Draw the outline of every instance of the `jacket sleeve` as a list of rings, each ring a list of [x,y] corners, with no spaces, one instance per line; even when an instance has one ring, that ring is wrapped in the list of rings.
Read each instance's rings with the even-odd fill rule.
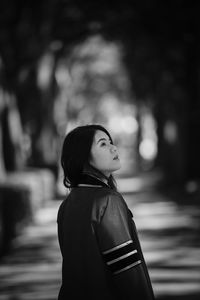
[[[113,275],[113,279],[116,284],[116,286],[121,294],[122,299],[140,299],[147,300],[154,299],[151,288],[148,281],[148,277],[145,271],[145,262],[143,262],[143,256],[137,240],[137,235],[134,236],[131,230],[130,225],[132,217],[130,212],[124,200],[121,195],[116,193],[108,196],[107,204],[96,231],[98,242],[103,259],[108,269]]]

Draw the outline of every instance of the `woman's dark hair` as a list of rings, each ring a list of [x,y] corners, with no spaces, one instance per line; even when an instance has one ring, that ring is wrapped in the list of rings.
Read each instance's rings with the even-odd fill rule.
[[[65,138],[63,144],[61,155],[61,165],[63,169],[64,173],[64,177],[63,182],[65,187],[70,188],[77,186],[79,182],[81,176],[83,172],[84,167],[89,161],[94,136],[97,130],[100,130],[106,133],[111,141],[112,143],[112,139],[109,133],[103,126],[96,124],[86,125],[77,127],[68,133]],[[109,179],[110,186],[114,189],[116,188],[114,179],[112,174]]]

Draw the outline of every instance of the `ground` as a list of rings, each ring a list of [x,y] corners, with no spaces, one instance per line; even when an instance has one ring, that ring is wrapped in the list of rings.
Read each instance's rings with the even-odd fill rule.
[[[175,198],[159,191],[151,186],[151,179],[149,184],[140,178],[127,178],[123,179],[118,179],[119,187],[129,207],[133,213],[152,282],[157,299],[168,300],[195,300],[200,299],[200,253],[199,249],[200,203],[187,200],[182,201],[174,201]],[[61,280],[61,257],[57,239],[56,216],[61,200],[53,199],[37,212],[34,224],[27,227],[24,231],[14,242],[11,250],[0,262],[0,300],[56,300]]]

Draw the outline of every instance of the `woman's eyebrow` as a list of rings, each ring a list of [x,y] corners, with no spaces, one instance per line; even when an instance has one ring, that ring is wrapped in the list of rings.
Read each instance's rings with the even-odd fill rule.
[[[97,142],[97,144],[101,141],[111,141],[110,138],[100,138]]]
[[[101,141],[106,141],[108,139],[104,138],[100,138],[97,142],[97,144]]]

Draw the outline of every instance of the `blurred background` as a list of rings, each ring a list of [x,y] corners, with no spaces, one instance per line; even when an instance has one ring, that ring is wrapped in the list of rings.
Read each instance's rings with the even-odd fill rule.
[[[27,1],[1,0],[0,5],[0,300],[56,299],[61,281],[61,258],[58,246],[56,228],[57,209],[67,193],[62,184],[62,172],[60,168],[60,151],[65,134],[77,125],[96,123],[102,124],[109,130],[119,150],[123,168],[115,174],[118,186],[134,215],[157,299],[173,299],[192,300],[200,299],[200,252],[199,248],[200,210],[200,33],[199,3],[176,0],[172,1],[84,0],[55,0]]]

